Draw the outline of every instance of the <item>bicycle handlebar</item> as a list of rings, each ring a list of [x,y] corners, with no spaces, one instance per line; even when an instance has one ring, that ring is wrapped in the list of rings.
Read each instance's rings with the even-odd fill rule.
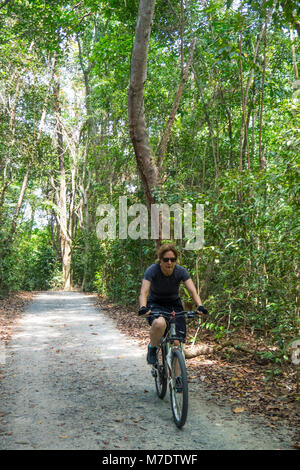
[[[157,317],[157,318],[162,316],[163,317],[170,319],[180,316],[184,316],[185,318],[189,318],[200,317],[201,315],[202,314],[196,311],[190,311],[170,312],[164,312],[166,311],[159,312],[155,311],[157,312],[150,313],[150,314],[146,316],[146,318],[153,317]]]

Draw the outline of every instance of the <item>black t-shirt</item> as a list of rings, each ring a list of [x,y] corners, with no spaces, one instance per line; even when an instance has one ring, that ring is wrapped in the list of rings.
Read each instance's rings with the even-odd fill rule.
[[[190,278],[189,272],[184,268],[178,265],[175,265],[173,272],[170,276],[165,276],[162,271],[159,263],[156,263],[147,268],[144,274],[144,279],[145,279],[151,282],[150,290],[149,292],[148,301],[168,303],[179,299],[179,286],[181,281],[184,282]]]

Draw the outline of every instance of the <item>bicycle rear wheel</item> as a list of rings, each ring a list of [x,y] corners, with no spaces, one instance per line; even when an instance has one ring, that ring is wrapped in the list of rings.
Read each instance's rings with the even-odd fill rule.
[[[185,424],[187,416],[188,406],[188,385],[186,368],[185,361],[183,354],[181,350],[175,350],[172,355],[171,370],[170,393],[171,403],[174,421],[177,427],[181,428]]]
[[[165,396],[167,388],[167,378],[165,364],[164,347],[163,345],[158,349],[157,356],[157,366],[155,378],[155,382],[157,394],[162,400]]]

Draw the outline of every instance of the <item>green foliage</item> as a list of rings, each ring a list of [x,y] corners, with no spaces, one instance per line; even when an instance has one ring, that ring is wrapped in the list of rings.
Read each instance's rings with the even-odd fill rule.
[[[202,203],[205,209],[205,245],[198,253],[183,250],[185,240],[176,242],[181,253],[180,263],[189,270],[211,315],[203,326],[220,338],[239,328],[250,329],[278,341],[293,337],[299,328],[298,254],[299,232],[299,91],[296,87],[292,48],[298,46],[299,38],[292,40],[287,32],[289,27],[298,28],[296,2],[279,1],[254,62],[254,52],[261,29],[272,2],[243,2],[242,8],[231,1],[185,2],[184,31],[180,29],[181,3],[157,0],[148,56],[147,80],[145,87],[145,109],[149,134],[155,156],[167,122],[181,78],[182,64],[186,63],[192,38],[198,37],[193,62],[175,118],[161,172],[161,185],[152,192],[156,202],[171,204]],[[72,243],[73,284],[87,291],[96,290],[119,303],[136,304],[143,272],[156,258],[154,240],[97,240],[96,233],[98,204],[106,202],[117,207],[119,196],[127,195],[129,204],[146,201],[129,137],[127,100],[131,50],[134,38],[138,1],[16,0],[1,7],[0,115],[0,293],[12,290],[62,288],[59,210],[60,181],[55,100],[56,81],[50,82],[49,72],[54,54],[57,61],[55,76],[61,79],[60,100],[69,218],[74,224]],[[29,180],[13,238],[9,237],[28,164],[30,168]],[[47,115],[39,143],[37,137],[45,103]],[[243,123],[242,105],[249,78],[248,99]],[[39,211],[43,211],[46,227],[33,228],[39,220]],[[25,212],[28,208],[36,212],[30,222]],[[261,155],[266,163],[261,169]],[[186,291],[182,298],[190,301]]]
[[[297,310],[297,266],[296,262],[299,243],[299,228],[295,222],[299,213],[299,209],[291,197],[293,190],[289,184],[291,192],[287,192],[283,189],[295,170],[285,171],[274,166],[267,172],[246,172],[242,175],[232,172],[227,173],[219,181],[220,191],[210,194],[205,209],[205,233],[206,245],[201,253],[197,253],[201,275],[204,284],[208,266],[211,272],[208,289],[202,289],[217,323],[228,325],[232,328],[241,326],[255,329],[278,339],[283,333],[287,338],[299,329],[299,322],[295,314]],[[183,259],[195,277],[195,254],[190,254]],[[214,328],[212,323],[208,328]]]
[[[49,243],[49,237],[46,230],[40,230],[36,229],[32,234],[27,233],[23,233],[19,243],[14,244],[10,251],[2,258],[0,266],[0,282],[2,295],[9,291],[26,290],[30,291],[35,290],[46,290],[52,287],[53,274],[57,265],[56,255],[55,251]]]
[[[49,243],[48,234],[43,231],[36,230],[27,242],[24,240],[19,250],[19,261],[23,265],[22,282],[22,290],[47,290],[52,286],[51,284],[56,265],[56,253]]]
[[[155,252],[152,241],[146,243],[129,239],[120,241],[119,240],[102,242],[101,245],[105,254],[96,275],[95,287],[100,294],[106,295],[110,298],[119,303],[130,304],[137,304],[142,277],[145,270],[148,266],[154,262],[153,257],[155,256]]]

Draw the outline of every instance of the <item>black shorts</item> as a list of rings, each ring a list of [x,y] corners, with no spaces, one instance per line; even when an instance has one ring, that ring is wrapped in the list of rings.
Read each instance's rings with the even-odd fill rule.
[[[180,298],[171,304],[167,305],[163,303],[155,302],[151,301],[147,302],[147,308],[151,309],[153,313],[161,311],[171,313],[172,311],[179,312],[184,310]],[[186,336],[186,322],[184,316],[179,316],[181,317],[176,317],[175,323],[176,327],[176,335],[184,340]],[[164,333],[165,336],[170,326],[169,322],[167,318],[165,319],[167,323],[167,327]],[[150,316],[147,320],[150,326],[155,318]]]

